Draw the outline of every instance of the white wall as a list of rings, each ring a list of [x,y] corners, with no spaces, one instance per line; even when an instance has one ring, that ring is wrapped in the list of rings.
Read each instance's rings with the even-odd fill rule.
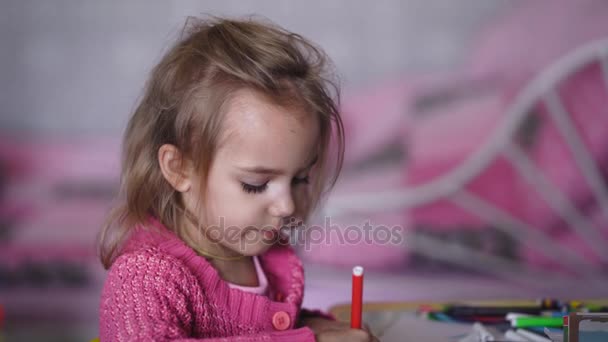
[[[159,58],[161,49],[176,35],[186,16],[204,13],[236,16],[250,14],[262,15],[291,30],[300,33],[321,45],[334,61],[346,88],[352,88],[409,71],[423,71],[455,67],[466,51],[472,33],[508,4],[508,0],[453,0],[315,1],[223,1],[219,0],[139,1],[0,0],[0,132],[22,131],[57,134],[120,134],[140,92],[148,70]]]

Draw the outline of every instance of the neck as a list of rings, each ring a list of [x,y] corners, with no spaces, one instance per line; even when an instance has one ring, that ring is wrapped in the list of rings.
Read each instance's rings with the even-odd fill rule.
[[[219,243],[214,242],[206,237],[204,232],[199,227],[195,227],[192,223],[186,222],[186,227],[185,231],[186,237],[186,243],[201,256],[209,260],[236,261],[247,258],[247,257],[239,253],[229,249]]]
[[[207,238],[204,232],[192,223],[187,221],[185,230],[186,238],[186,243],[201,256],[207,259],[212,266],[217,270],[221,278],[232,283],[249,286],[256,286],[258,282],[252,257],[243,255]]]

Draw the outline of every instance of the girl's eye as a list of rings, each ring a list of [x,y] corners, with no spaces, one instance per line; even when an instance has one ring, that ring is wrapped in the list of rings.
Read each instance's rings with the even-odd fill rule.
[[[241,184],[244,192],[245,191],[247,193],[260,193],[266,190],[267,186],[267,183],[265,183],[261,185],[252,185],[247,183],[241,182]]]
[[[293,185],[304,184],[309,184],[309,176],[305,176],[300,178],[296,177],[293,178],[292,183]]]

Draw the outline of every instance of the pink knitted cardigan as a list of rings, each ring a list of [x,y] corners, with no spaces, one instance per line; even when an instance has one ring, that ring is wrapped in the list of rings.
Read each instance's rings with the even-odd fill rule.
[[[100,341],[312,341],[316,340],[312,331],[307,327],[298,327],[296,323],[301,316],[311,314],[324,314],[300,309],[303,298],[304,276],[302,264],[289,245],[275,245],[259,258],[268,279],[271,294],[270,298],[236,289],[231,289],[207,260],[199,256],[179,238],[154,220],[148,227],[138,227],[131,235],[109,270],[101,295],[100,312]]]

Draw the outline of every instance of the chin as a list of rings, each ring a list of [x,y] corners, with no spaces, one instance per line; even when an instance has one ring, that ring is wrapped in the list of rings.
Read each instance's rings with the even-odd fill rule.
[[[242,255],[247,256],[255,256],[260,255],[264,253],[273,246],[269,243],[258,243],[256,244],[252,244],[248,245],[243,248],[238,247],[235,251],[236,252]]]

